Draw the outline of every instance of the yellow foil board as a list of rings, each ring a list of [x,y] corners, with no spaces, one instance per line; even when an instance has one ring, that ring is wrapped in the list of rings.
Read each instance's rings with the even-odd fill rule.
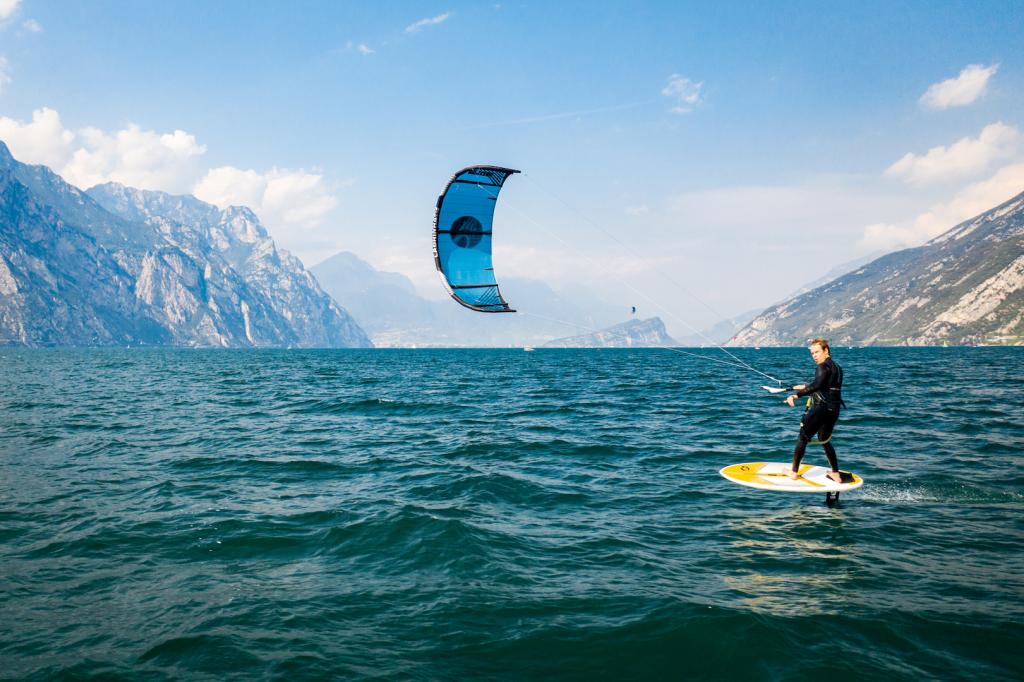
[[[821,493],[848,491],[860,487],[864,482],[860,476],[853,474],[853,482],[837,483],[827,477],[829,469],[825,467],[802,464],[799,471],[799,478],[795,480],[789,478],[784,472],[792,468],[791,463],[754,462],[730,465],[720,470],[720,474],[725,478],[737,484],[755,488],[788,492]]]

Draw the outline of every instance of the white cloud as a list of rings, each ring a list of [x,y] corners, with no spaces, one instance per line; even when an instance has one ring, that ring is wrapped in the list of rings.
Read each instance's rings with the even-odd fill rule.
[[[193,187],[192,193],[200,199],[219,206],[242,205],[252,208],[264,223],[272,226],[309,228],[319,225],[323,218],[337,206],[337,200],[321,174],[301,170],[273,169],[265,173],[226,166],[212,169]]]
[[[253,170],[244,170],[228,166],[210,169],[193,189],[193,193],[202,200],[224,208],[233,205],[252,207],[260,205],[267,183],[263,175]]]
[[[6,20],[16,12],[20,4],[21,0],[0,0],[0,21]]]
[[[626,213],[633,216],[642,216],[648,214],[650,210],[649,206],[645,204],[625,207],[625,211]]]
[[[22,24],[24,29],[31,33],[37,33],[42,32],[43,29],[40,23],[34,19],[29,19]]]
[[[406,27],[405,30],[406,33],[413,33],[418,32],[425,27],[439,24],[444,22],[451,16],[451,12],[447,12],[434,17],[421,19]]]
[[[6,58],[0,55],[0,93],[1,95],[6,86],[12,82],[12,78],[9,74],[9,64]]]
[[[280,171],[275,169],[267,175],[267,184],[262,203],[263,211],[269,215],[280,215],[285,223],[296,225],[317,225],[321,218],[336,207],[337,201],[325,185],[323,175],[302,171]]]
[[[679,114],[688,113],[701,103],[701,90],[704,82],[695,82],[684,76],[677,74],[673,74],[668,77],[668,82],[661,92],[663,96],[670,98],[674,103],[671,111]]]
[[[266,172],[224,166],[204,172],[200,164],[206,149],[193,135],[181,130],[165,133],[144,130],[134,124],[110,133],[94,127],[71,130],[64,127],[57,112],[47,107],[34,111],[30,123],[0,116],[0,139],[8,144],[15,158],[22,162],[47,165],[77,187],[84,188],[111,181],[138,188],[192,194],[217,206],[242,205],[252,208],[285,248],[308,243],[308,229],[316,228],[337,205],[335,191],[345,183],[328,183],[321,173],[274,168]]]
[[[43,164],[59,171],[70,158],[73,152],[72,143],[76,135],[63,127],[57,111],[44,107],[33,112],[31,122],[26,123],[5,117],[0,117],[0,139],[8,145],[13,156],[20,161],[31,164]]]
[[[197,143],[195,136],[181,130],[163,134],[152,131],[145,131],[135,124],[130,124],[127,128],[111,133],[94,128],[84,128],[77,133],[82,145],[74,151],[70,161],[59,172],[68,182],[85,188],[105,182],[116,182],[137,188],[177,193],[187,191],[197,173],[196,158],[204,154],[206,147]]]
[[[194,136],[181,130],[163,134],[142,130],[138,125],[130,124],[127,128],[110,133],[91,127],[74,131],[64,128],[59,115],[55,110],[44,107],[33,112],[31,122],[26,123],[0,116],[0,140],[6,141],[16,159],[26,163],[47,165],[72,184],[84,188],[111,181],[139,188],[178,192],[187,191],[198,174],[197,160],[206,150],[205,146],[198,144]]]
[[[920,99],[920,103],[926,108],[939,110],[971,104],[985,93],[989,79],[997,72],[999,65],[983,66],[979,64],[971,64],[962,70],[958,76],[932,85],[928,89]]]
[[[1015,155],[1021,147],[1023,135],[1014,127],[998,122],[986,126],[976,138],[966,137],[948,146],[935,146],[922,157],[909,152],[885,171],[886,176],[904,178],[907,182],[920,186],[953,178],[970,176],[985,170],[996,160],[1009,158]]]
[[[949,202],[937,204],[908,223],[879,223],[868,225],[864,229],[861,245],[868,249],[893,249],[917,246],[940,235],[956,225],[996,206],[1019,194],[1024,188],[1024,163],[1015,163],[1002,168],[989,179],[971,184],[956,194]]]
[[[346,43],[344,50],[347,51],[354,51],[365,56],[370,55],[375,53],[375,50],[374,50],[364,43],[357,44],[351,41]]]

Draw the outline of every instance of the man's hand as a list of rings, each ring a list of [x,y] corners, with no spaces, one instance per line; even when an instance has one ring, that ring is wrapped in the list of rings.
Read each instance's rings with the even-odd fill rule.
[[[791,408],[795,406],[795,401],[798,395],[794,394],[790,394],[784,402]]]

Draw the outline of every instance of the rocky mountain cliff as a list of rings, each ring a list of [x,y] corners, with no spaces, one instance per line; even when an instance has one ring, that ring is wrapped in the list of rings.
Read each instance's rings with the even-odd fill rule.
[[[737,334],[729,345],[799,345],[816,336],[823,336],[840,345],[929,345],[1020,344],[1024,343],[1024,193],[997,207],[960,224],[922,246],[891,253],[811,291],[768,308]]]
[[[277,247],[250,210],[238,206],[222,210],[193,198],[137,190],[110,183],[82,192],[43,166],[29,166],[15,161],[0,141],[0,344],[47,345],[164,345],[246,347],[368,347],[371,342],[351,317],[321,290],[314,277],[291,255]]]
[[[544,347],[573,348],[616,348],[677,346],[676,341],[669,336],[662,320],[657,316],[642,320],[630,320],[593,333],[557,339],[543,344]]]

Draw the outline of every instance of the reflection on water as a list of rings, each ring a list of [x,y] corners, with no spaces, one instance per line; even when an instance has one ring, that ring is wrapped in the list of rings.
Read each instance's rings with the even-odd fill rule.
[[[740,603],[751,610],[786,616],[835,614],[843,610],[849,585],[857,573],[858,558],[856,536],[847,529],[841,508],[823,508],[817,509],[805,507],[739,517],[734,515],[726,521],[725,543],[722,548],[722,580],[731,589],[741,594]],[[762,495],[784,495],[771,491],[765,491]]]

